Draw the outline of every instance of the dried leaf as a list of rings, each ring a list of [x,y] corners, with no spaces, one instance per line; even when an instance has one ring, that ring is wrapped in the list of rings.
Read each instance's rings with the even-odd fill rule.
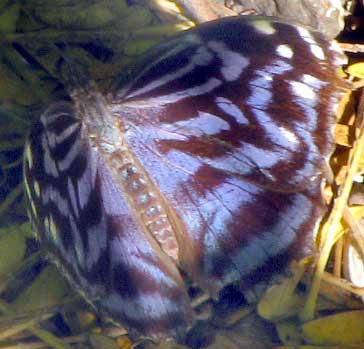
[[[46,267],[26,291],[12,303],[15,310],[23,312],[33,310],[50,307],[58,304],[63,297],[68,293],[68,286],[65,280],[55,268],[54,266]]]
[[[29,233],[25,230],[20,228],[20,226],[14,226],[0,229],[0,276],[4,276],[13,272],[19,267],[20,262],[23,260],[26,248],[26,238]],[[16,253],[13,252],[16,251]]]
[[[268,289],[258,304],[258,314],[267,320],[274,321],[283,317],[288,317],[297,314],[302,307],[305,299],[299,294],[295,292],[298,283],[302,277],[305,270],[304,262],[295,266],[292,277],[282,278],[279,283],[272,286]]]
[[[308,343],[327,345],[347,345],[360,344],[364,348],[364,310],[360,310],[356,311],[350,311],[324,317],[305,323],[302,328],[304,337]]]
[[[364,78],[364,62],[356,62],[358,63],[354,63],[348,66],[347,71],[350,75],[359,78]]]
[[[282,343],[289,344],[298,344],[302,343],[302,335],[299,322],[295,319],[290,318],[292,319],[287,319],[287,320],[276,323],[276,327],[278,334],[279,337],[282,342]]]
[[[114,339],[107,337],[104,336],[100,334],[90,334],[89,339],[91,343],[93,348],[98,349],[100,348],[105,349],[128,349],[130,348],[124,347],[120,347]]]

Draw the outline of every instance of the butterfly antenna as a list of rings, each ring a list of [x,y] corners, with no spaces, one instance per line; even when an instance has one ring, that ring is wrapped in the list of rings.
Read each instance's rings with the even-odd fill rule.
[[[74,60],[71,61],[67,60],[64,68],[64,72],[65,76],[64,77],[65,85],[71,96],[75,90],[87,90],[92,84],[92,80],[88,71],[86,67],[81,63]]]
[[[88,69],[85,64],[77,59],[68,57],[63,50],[54,44],[55,48],[59,51],[62,60],[61,73],[61,79],[69,95],[71,95],[77,90],[86,90],[93,84]]]

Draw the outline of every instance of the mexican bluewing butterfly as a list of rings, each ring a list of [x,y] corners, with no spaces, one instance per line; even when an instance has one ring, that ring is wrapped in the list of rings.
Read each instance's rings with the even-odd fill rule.
[[[245,289],[284,267],[291,258],[306,253],[324,210],[321,194],[325,168],[333,147],[334,107],[346,85],[335,74],[343,60],[336,48],[319,33],[268,18],[247,16],[229,18],[207,23],[168,40],[153,49],[116,79],[105,95],[101,95],[93,84],[73,90],[71,102],[64,101],[52,104],[33,127],[25,148],[24,174],[31,218],[43,243],[67,273],[75,286],[98,308],[126,327],[132,335],[156,338],[182,337],[194,319],[186,284],[186,278],[215,298],[225,286],[234,283]]]

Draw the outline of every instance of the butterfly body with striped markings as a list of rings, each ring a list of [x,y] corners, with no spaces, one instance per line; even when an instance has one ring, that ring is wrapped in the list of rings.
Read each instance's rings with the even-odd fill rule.
[[[333,149],[334,110],[340,96],[347,87],[336,75],[337,67],[343,63],[342,56],[328,40],[318,33],[273,19],[247,16],[217,20],[180,34],[153,49],[116,79],[103,96],[92,83],[74,90],[71,102],[64,101],[52,103],[33,127],[25,148],[24,172],[30,215],[41,241],[66,272],[72,282],[96,307],[127,328],[131,335],[157,339],[182,338],[194,322],[194,313],[188,293],[186,277],[216,300],[227,285],[236,284],[243,290],[279,271],[293,258],[301,257],[310,251],[313,236],[324,212],[321,190],[328,159]]]

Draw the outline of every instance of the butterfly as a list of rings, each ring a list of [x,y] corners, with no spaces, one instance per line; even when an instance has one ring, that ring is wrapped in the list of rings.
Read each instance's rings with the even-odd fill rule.
[[[71,101],[54,102],[44,111],[33,127],[25,145],[24,177],[31,218],[42,244],[75,286],[96,308],[127,328],[131,336],[157,339],[182,338],[195,321],[188,290],[189,285],[196,285],[216,300],[227,285],[236,284],[243,291],[284,268],[291,259],[302,257],[311,250],[312,238],[325,211],[321,192],[328,160],[333,150],[333,129],[335,122],[335,108],[341,95],[349,87],[335,73],[344,60],[336,46],[319,33],[268,17],[243,16],[226,18],[206,23],[171,38],[153,48],[121,73],[103,95],[92,82],[72,90]]]

